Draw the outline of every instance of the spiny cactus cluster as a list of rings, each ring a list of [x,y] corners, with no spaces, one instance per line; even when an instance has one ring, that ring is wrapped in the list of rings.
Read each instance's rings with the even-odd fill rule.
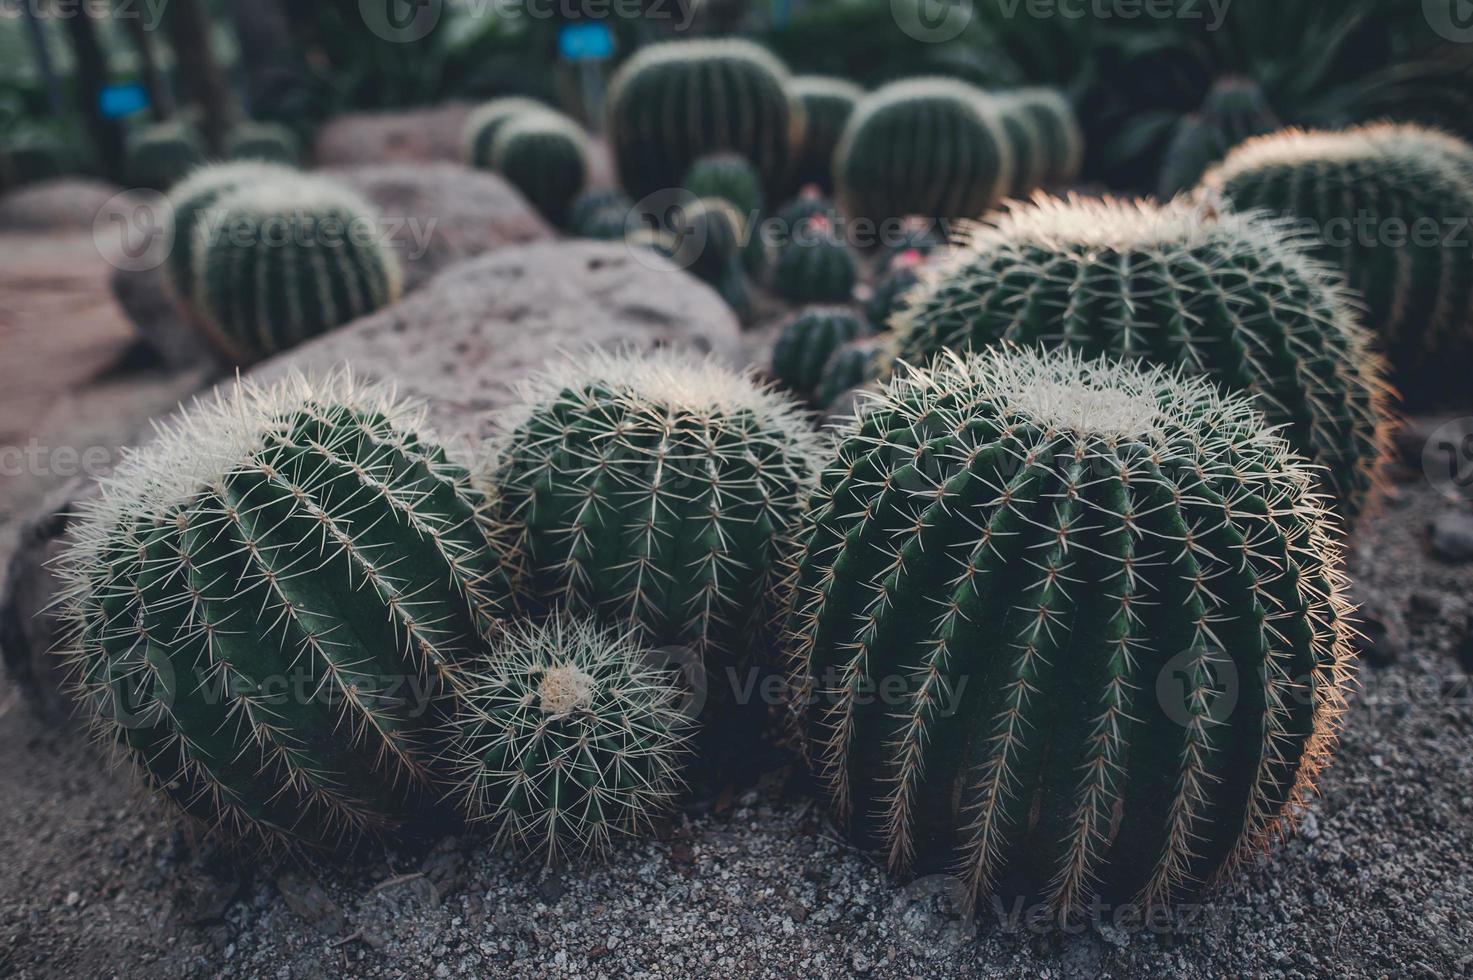
[[[794,304],[847,302],[851,297],[858,275],[857,261],[841,237],[824,217],[816,215],[807,220],[793,235],[793,239],[783,246],[778,255],[773,284],[778,295]]]
[[[193,308],[214,340],[237,362],[247,363],[286,349],[395,302],[402,293],[402,271],[397,256],[378,234],[375,212],[360,196],[326,179],[292,173],[289,177],[268,175],[223,192],[208,205],[211,221],[194,221],[192,252]]]
[[[797,76],[790,81],[789,92],[802,106],[806,123],[802,149],[795,171],[795,182],[799,184],[813,184],[827,191],[833,191],[833,163],[834,153],[847,123],[855,108],[864,95],[864,89],[846,79],[821,76]]]
[[[197,405],[148,448],[131,454],[84,509],[60,568],[66,586],[61,604],[77,691],[99,737],[116,748],[182,809],[247,845],[332,847],[393,830],[430,786],[436,727],[449,673],[472,654],[501,613],[508,590],[486,540],[485,503],[465,472],[420,433],[420,412],[385,390],[338,373],[315,381],[295,375],[269,388],[244,383]]]
[[[729,202],[747,221],[756,220],[764,208],[764,195],[760,175],[744,158],[732,153],[719,153],[704,157],[696,161],[686,173],[681,186],[697,198],[716,198]]]
[[[1263,209],[1296,218],[1318,236],[1317,253],[1341,269],[1369,307],[1369,323],[1379,334],[1405,390],[1419,400],[1464,383],[1473,357],[1473,254],[1466,225],[1473,209],[1473,147],[1411,126],[1378,125],[1337,132],[1288,131],[1247,141],[1204,178],[1204,190],[1215,199],[1237,210]]]
[[[816,307],[799,313],[785,325],[774,347],[771,366],[772,376],[791,390],[806,394],[814,391],[823,377],[825,367],[833,353],[846,343],[869,333],[867,325],[849,310],[842,307]]]
[[[802,144],[804,122],[801,105],[788,94],[788,70],[764,48],[743,40],[687,40],[658,43],[642,48],[623,64],[610,83],[607,110],[611,146],[621,184],[636,199],[677,186],[692,164],[711,153],[732,152],[746,159],[759,173],[768,196],[774,199],[784,191]]]
[[[531,599],[598,615],[606,622],[636,624],[647,641],[656,645],[688,645],[708,657],[710,668],[742,658],[757,645],[772,609],[781,563],[791,553],[801,508],[821,465],[821,441],[797,408],[776,393],[724,368],[668,351],[648,356],[594,352],[556,365],[527,385],[522,403],[510,417],[491,480],[514,567],[526,570]]]
[[[633,632],[602,629],[586,621],[556,614],[543,624],[515,624],[500,635],[480,670],[459,678],[463,688],[450,728],[450,743],[441,762],[460,808],[472,823],[491,823],[500,840],[551,863],[603,851],[621,837],[649,830],[652,819],[671,807],[684,782],[681,774],[692,720],[682,711],[685,694]]]
[[[994,206],[1013,187],[1013,151],[994,108],[980,90],[956,79],[922,78],[894,82],[866,96],[853,111],[836,151],[834,166],[840,204],[847,215],[885,222],[913,214],[931,218],[977,218]]]
[[[206,162],[207,154],[203,138],[193,126],[187,123],[175,121],[155,124],[136,133],[128,142],[125,168],[129,182],[135,187],[166,191],[192,171]]]
[[[235,127],[227,137],[225,151],[227,159],[239,161],[256,160],[294,166],[300,164],[302,154],[300,141],[291,130],[278,123],[244,122]]]
[[[517,96],[509,96],[492,100],[480,106],[468,116],[462,131],[462,144],[464,161],[471,167],[484,170],[494,170],[492,156],[495,140],[502,126],[513,119],[530,114],[553,112],[552,108],[545,103],[529,98]]]
[[[1291,234],[1283,223],[1255,217],[1201,214],[1183,205],[1158,206],[1136,201],[1038,198],[1032,206],[1012,211],[993,226],[978,228],[956,253],[927,273],[925,284],[910,294],[909,308],[898,316],[897,358],[915,366],[925,365],[942,349],[960,350],[1010,342],[1149,361],[1213,379],[1229,388],[1250,393],[1273,424],[1286,426],[1285,439],[1322,469],[1326,486],[1351,518],[1362,509],[1376,484],[1389,420],[1384,369],[1356,315],[1354,301],[1335,273],[1306,254],[1310,243]]]
[[[1232,148],[1249,139],[1278,129],[1281,125],[1258,84],[1247,77],[1231,76],[1219,80],[1209,92],[1200,110],[1184,117],[1177,125],[1165,155],[1157,194],[1164,201],[1195,187],[1205,172],[1225,157]]]
[[[1129,362],[1085,361],[1061,352],[988,351],[965,361],[951,354],[897,379],[840,432],[840,453],[815,496],[798,570],[791,630],[799,708],[838,819],[861,845],[881,849],[896,872],[956,873],[970,899],[1006,892],[1072,911],[1094,898],[1162,904],[1185,896],[1259,851],[1289,824],[1331,751],[1350,678],[1351,632],[1339,546],[1308,471],[1245,398],[1223,396],[1208,382]]]
[[[549,111],[519,114],[499,125],[490,153],[491,168],[504,177],[523,194],[539,213],[556,226],[567,227],[571,202],[587,183],[590,167],[588,138],[582,127],[568,117]]]

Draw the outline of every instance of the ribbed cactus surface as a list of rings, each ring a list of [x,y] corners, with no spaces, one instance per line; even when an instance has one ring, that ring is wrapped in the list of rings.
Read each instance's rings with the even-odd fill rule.
[[[883,222],[914,215],[930,218],[979,218],[1012,188],[1013,152],[993,106],[984,93],[967,83],[942,77],[896,81],[866,96],[852,113],[835,154],[835,176],[840,204],[847,215]]]
[[[1053,187],[1076,181],[1083,166],[1085,147],[1083,131],[1072,105],[1061,91],[1044,87],[1028,87],[1007,92],[1004,100],[1009,113],[1020,117],[1030,124],[1030,130],[1041,140],[1043,167],[1040,177],[1042,186]]]
[[[1263,209],[1298,220],[1318,238],[1318,254],[1340,268],[1367,304],[1370,322],[1398,371],[1402,389],[1420,401],[1462,384],[1473,358],[1473,253],[1466,228],[1473,204],[1473,148],[1410,126],[1378,125],[1338,132],[1283,132],[1247,141],[1204,178],[1204,190],[1236,210]]]
[[[397,301],[402,291],[402,272],[397,255],[386,244],[375,212],[361,197],[323,178],[295,174],[285,179],[260,180],[241,185],[214,201],[212,221],[195,223],[193,253],[194,305],[214,339],[238,362],[250,362],[291,347]]]
[[[788,70],[764,48],[743,40],[679,40],[644,46],[623,64],[610,83],[607,108],[611,147],[621,183],[635,199],[678,187],[687,169],[701,157],[724,151],[741,155],[756,168],[768,194],[774,198],[783,191],[801,146],[804,123],[800,104],[787,93]]]
[[[795,183],[812,184],[830,192],[834,189],[833,166],[834,153],[849,118],[865,93],[861,87],[845,79],[820,76],[799,76],[792,79],[788,90],[804,108],[805,128],[802,149],[795,172]]]
[[[556,614],[544,623],[519,622],[500,634],[480,671],[463,675],[442,768],[453,783],[452,796],[471,822],[493,825],[500,841],[551,863],[603,851],[622,838],[648,831],[654,819],[670,808],[684,783],[681,773],[693,720],[684,711],[686,694],[664,669],[656,654],[629,631],[602,629],[586,620]]]
[[[1323,471],[1326,486],[1351,518],[1363,507],[1375,485],[1389,422],[1384,368],[1355,312],[1355,302],[1334,272],[1305,253],[1311,244],[1289,232],[1283,222],[1231,215],[1216,217],[1185,207],[1110,200],[1041,198],[980,230],[926,275],[924,284],[909,295],[909,308],[898,316],[897,357],[913,365],[924,365],[942,349],[980,348],[1003,341],[1148,361],[1213,379],[1231,389],[1250,392],[1273,424],[1287,426],[1284,437]]]
[[[162,794],[242,845],[331,846],[391,830],[416,807],[416,798],[429,784],[446,675],[477,652],[509,593],[485,538],[485,504],[464,471],[419,432],[420,412],[385,391],[337,374],[314,381],[295,376],[269,388],[243,384],[196,405],[148,447],[130,455],[83,511],[62,564],[69,657],[82,703],[100,739],[117,747]]]
[[[746,221],[733,205],[721,198],[691,200],[672,212],[670,234],[675,247],[672,259],[678,265],[714,287],[740,319],[750,316],[752,305],[751,288],[747,271],[747,254],[754,236]]]
[[[514,119],[527,115],[555,111],[545,103],[529,98],[518,96],[509,96],[492,100],[478,107],[468,116],[462,132],[462,145],[464,161],[470,166],[485,170],[493,170],[492,155],[495,140],[502,126]]]
[[[1085,361],[1057,352],[1015,350],[939,358],[933,367],[900,376],[839,433],[840,451],[815,497],[798,571],[791,629],[799,710],[808,731],[812,765],[827,784],[840,824],[863,846],[882,850],[895,872],[956,874],[970,899],[1021,895],[1060,910],[1138,899],[1153,905],[1187,897],[1285,832],[1331,751],[1349,680],[1350,630],[1340,554],[1308,471],[1245,399],[1223,397],[1209,384],[1131,362]]]
[[[166,191],[197,167],[206,162],[207,154],[202,136],[192,125],[180,122],[157,123],[138,132],[129,140],[125,167],[128,181],[135,187]]]
[[[500,126],[491,148],[490,166],[517,188],[538,211],[553,224],[560,227],[567,226],[572,203],[587,181],[590,169],[588,139],[582,128],[574,121],[560,114],[547,111],[519,115]]]
[[[719,198],[731,204],[749,222],[758,220],[764,207],[764,193],[760,176],[752,165],[739,155],[728,153],[719,153],[704,157],[694,163],[686,173],[683,180],[683,188],[697,198]]]
[[[300,141],[290,129],[280,124],[256,122],[244,122],[235,127],[226,138],[225,155],[232,160],[245,161],[252,160],[278,163],[293,166],[300,163],[302,154]]]
[[[1158,186],[1158,197],[1166,201],[1177,194],[1192,189],[1211,166],[1224,158],[1232,148],[1253,137],[1274,131],[1281,126],[1259,84],[1245,77],[1230,76],[1216,82],[1199,110],[1183,118],[1176,127],[1166,153]]]
[[[649,355],[592,353],[557,365],[530,383],[523,404],[506,422],[511,428],[499,452],[492,483],[517,567],[528,569],[532,597],[599,615],[605,622],[637,624],[649,643],[680,644],[738,659],[758,640],[753,628],[767,621],[782,561],[789,555],[801,508],[820,465],[820,441],[798,409],[785,398],[725,368],[670,352]]]
[[[834,352],[846,343],[869,333],[867,325],[851,311],[842,307],[817,307],[801,312],[784,326],[773,349],[771,372],[773,377],[792,390],[803,393],[812,393],[822,378],[825,366]]]
[[[779,296],[795,304],[846,302],[851,298],[858,275],[858,266],[855,257],[827,220],[821,216],[813,216],[778,253],[773,285]]]
[[[822,408],[832,408],[845,394],[880,377],[886,352],[883,340],[879,338],[869,338],[849,342],[835,350],[825,363],[812,395],[812,402]]]

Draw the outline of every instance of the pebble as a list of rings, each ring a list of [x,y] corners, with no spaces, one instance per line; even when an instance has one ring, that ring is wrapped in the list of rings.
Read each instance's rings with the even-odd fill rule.
[[[1432,522],[1430,528],[1432,553],[1441,560],[1453,563],[1462,563],[1473,559],[1473,516],[1461,510],[1449,510],[1437,515]]]

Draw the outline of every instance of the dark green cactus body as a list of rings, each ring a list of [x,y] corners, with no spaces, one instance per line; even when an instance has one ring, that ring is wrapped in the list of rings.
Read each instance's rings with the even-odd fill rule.
[[[733,205],[746,221],[752,222],[760,218],[765,203],[760,175],[745,159],[735,154],[721,153],[704,157],[694,163],[684,176],[683,188],[697,198],[720,198]]]
[[[1264,847],[1304,801],[1333,744],[1350,676],[1349,609],[1338,547],[1309,472],[1242,397],[1224,398],[1207,382],[1137,365],[1020,350],[940,358],[932,369],[901,376],[838,433],[841,447],[814,500],[796,576],[791,636],[799,710],[809,736],[811,762],[830,790],[838,819],[860,845],[882,850],[896,873],[956,873],[969,899],[1022,896],[1060,910],[1141,899],[1152,906],[1185,897]]]
[[[932,220],[911,217],[903,222],[893,235],[886,235],[882,242],[878,268],[881,273],[888,272],[901,265],[914,265],[925,261],[948,244]]]
[[[812,401],[817,405],[824,408],[832,407],[848,392],[880,377],[885,353],[883,347],[872,341],[850,342],[835,350],[824,366],[819,380],[813,392]]]
[[[519,96],[510,96],[493,100],[481,106],[469,115],[463,130],[463,156],[467,164],[478,169],[493,170],[492,152],[496,138],[502,126],[514,119],[530,114],[554,112],[549,106],[536,100]]]
[[[995,205],[1012,187],[1013,150],[984,92],[957,80],[928,78],[895,82],[865,97],[851,117],[835,155],[835,175],[841,207],[847,215],[885,222],[916,214],[928,218],[978,218]]]
[[[676,187],[692,164],[711,153],[730,152],[742,156],[758,171],[767,194],[775,200],[789,178],[803,133],[801,106],[786,93],[787,71],[766,49],[742,40],[664,42],[643,48],[622,65],[610,84],[608,103],[608,131],[621,184],[635,199]]]
[[[1236,210],[1262,209],[1297,219],[1318,236],[1318,255],[1340,268],[1367,305],[1369,326],[1378,333],[1410,401],[1420,403],[1466,387],[1467,372],[1473,363],[1473,253],[1465,227],[1473,209],[1473,150],[1463,143],[1462,166],[1445,136],[1433,150],[1417,127],[1381,125],[1334,133],[1289,132],[1257,138],[1242,145],[1204,179],[1204,188]]]
[[[1061,91],[1048,88],[1023,88],[1006,93],[1004,100],[1007,113],[1025,120],[1031,135],[1040,142],[1042,167],[1039,177],[1041,186],[1050,187],[1068,184],[1077,179],[1082,168],[1085,150],[1083,133],[1073,107]]]
[[[1049,165],[1044,135],[1035,128],[1036,118],[1014,110],[1016,105],[1005,98],[988,96],[986,103],[1006,138],[1005,144],[1011,154],[1011,182],[1006,192],[1011,197],[1022,198],[1043,185]]]
[[[550,112],[526,113],[508,121],[498,129],[491,151],[491,168],[507,178],[550,223],[560,227],[567,226],[572,202],[587,182],[589,171],[589,153],[586,134],[573,120]]]
[[[692,720],[681,711],[684,694],[651,650],[630,633],[602,630],[584,621],[557,614],[543,625],[514,625],[499,638],[487,659],[496,672],[464,676],[443,766],[455,781],[453,793],[471,823],[493,823],[501,841],[546,859],[546,863],[603,852],[617,839],[650,830],[654,818],[670,808],[684,783],[680,773]]]
[[[650,644],[691,646],[706,656],[714,688],[718,668],[761,646],[783,560],[790,550],[801,507],[819,467],[818,439],[792,403],[728,370],[670,353],[649,356],[593,354],[536,378],[502,448],[492,480],[511,552],[527,572],[532,597],[598,615],[604,622],[637,624]]]
[[[791,81],[789,91],[803,107],[806,124],[802,151],[795,172],[795,183],[816,185],[828,193],[834,189],[833,166],[834,153],[850,116],[864,94],[863,88],[845,79],[816,76],[799,76]]]
[[[1138,359],[1209,377],[1230,389],[1248,392],[1294,447],[1324,470],[1326,489],[1337,498],[1347,519],[1361,511],[1376,485],[1389,419],[1384,369],[1354,311],[1354,303],[1334,272],[1305,254],[1307,243],[1290,235],[1283,223],[1235,216],[1205,217],[1186,207],[1110,201],[1044,199],[981,231],[927,276],[927,285],[910,294],[910,308],[898,316],[897,358],[922,366],[943,349],[981,348],[1001,342],[1071,349],[1090,357],[1105,355]]]
[[[4,144],[0,149],[0,189],[10,189],[36,182],[60,177],[72,171],[76,164],[71,149],[64,141],[48,130],[37,127],[16,128],[7,132]]]
[[[746,269],[748,228],[745,221],[732,205],[719,198],[692,201],[672,215],[674,226],[670,229],[676,246],[673,261],[715,288],[737,315],[744,320],[752,313],[751,288]]]
[[[484,504],[465,472],[415,432],[419,414],[341,375],[315,384],[294,376],[271,390],[243,388],[196,407],[178,426],[129,460],[86,513],[62,566],[70,584],[63,607],[73,630],[69,650],[78,690],[100,735],[118,746],[152,784],[183,808],[245,845],[332,846],[391,830],[418,807],[436,750],[434,735],[450,671],[473,655],[509,593],[483,532]]]
[[[1211,166],[1224,158],[1233,147],[1253,137],[1274,131],[1281,125],[1257,83],[1243,77],[1228,77],[1216,83],[1198,112],[1185,116],[1178,124],[1166,152],[1157,195],[1165,201],[1194,187]]]
[[[225,154],[230,160],[243,161],[253,160],[295,166],[301,162],[301,143],[291,130],[279,124],[247,122],[239,125],[228,135]]]
[[[622,238],[628,226],[633,203],[623,192],[612,188],[591,188],[580,193],[573,200],[570,207],[568,221],[573,232],[583,237],[605,240]]]
[[[129,182],[135,187],[166,191],[192,171],[206,162],[207,154],[202,137],[191,125],[177,122],[155,124],[137,133],[128,143],[126,170]]]
[[[915,289],[921,280],[921,268],[923,261],[919,253],[903,253],[900,260],[891,264],[890,271],[884,273],[874,286],[872,294],[865,304],[866,315],[876,330],[887,330],[891,327],[894,317],[906,308],[908,295]]]
[[[846,302],[851,298],[858,274],[857,260],[841,239],[836,236],[823,218],[815,216],[779,251],[774,278],[774,287],[779,296],[795,304]]]
[[[774,348],[772,360],[772,375],[791,390],[807,394],[814,391],[822,377],[825,365],[836,350],[846,343],[869,332],[864,322],[846,308],[815,308],[802,312],[785,325]]]
[[[250,362],[291,347],[397,301],[402,291],[402,273],[397,257],[380,239],[373,211],[360,197],[319,178],[295,175],[287,182],[269,181],[239,187],[215,201],[219,221],[196,222],[194,248],[194,306],[225,351],[239,362]]]

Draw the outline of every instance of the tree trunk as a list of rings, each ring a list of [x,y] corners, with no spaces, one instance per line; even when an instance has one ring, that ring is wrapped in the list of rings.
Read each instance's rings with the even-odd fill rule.
[[[233,121],[233,109],[229,87],[211,48],[209,16],[198,0],[170,0],[166,9],[166,24],[178,67],[180,90],[189,94],[201,111],[201,129],[211,152],[217,154],[223,150],[225,139]]]
[[[124,134],[121,124],[104,116],[101,106],[101,94],[108,81],[108,69],[105,55],[98,40],[92,17],[83,13],[64,18],[77,64],[77,79],[80,104],[103,175],[116,181],[122,176],[124,152]]]
[[[277,0],[232,0],[231,4],[242,64],[247,82],[247,108],[253,115],[262,93],[270,89],[282,75],[292,73],[285,63],[293,41],[288,22]]]
[[[150,33],[142,17],[133,13],[121,18],[135,49],[139,62],[144,85],[149,95],[151,114],[156,121],[162,121],[173,116],[175,109],[172,94],[159,71]]]

